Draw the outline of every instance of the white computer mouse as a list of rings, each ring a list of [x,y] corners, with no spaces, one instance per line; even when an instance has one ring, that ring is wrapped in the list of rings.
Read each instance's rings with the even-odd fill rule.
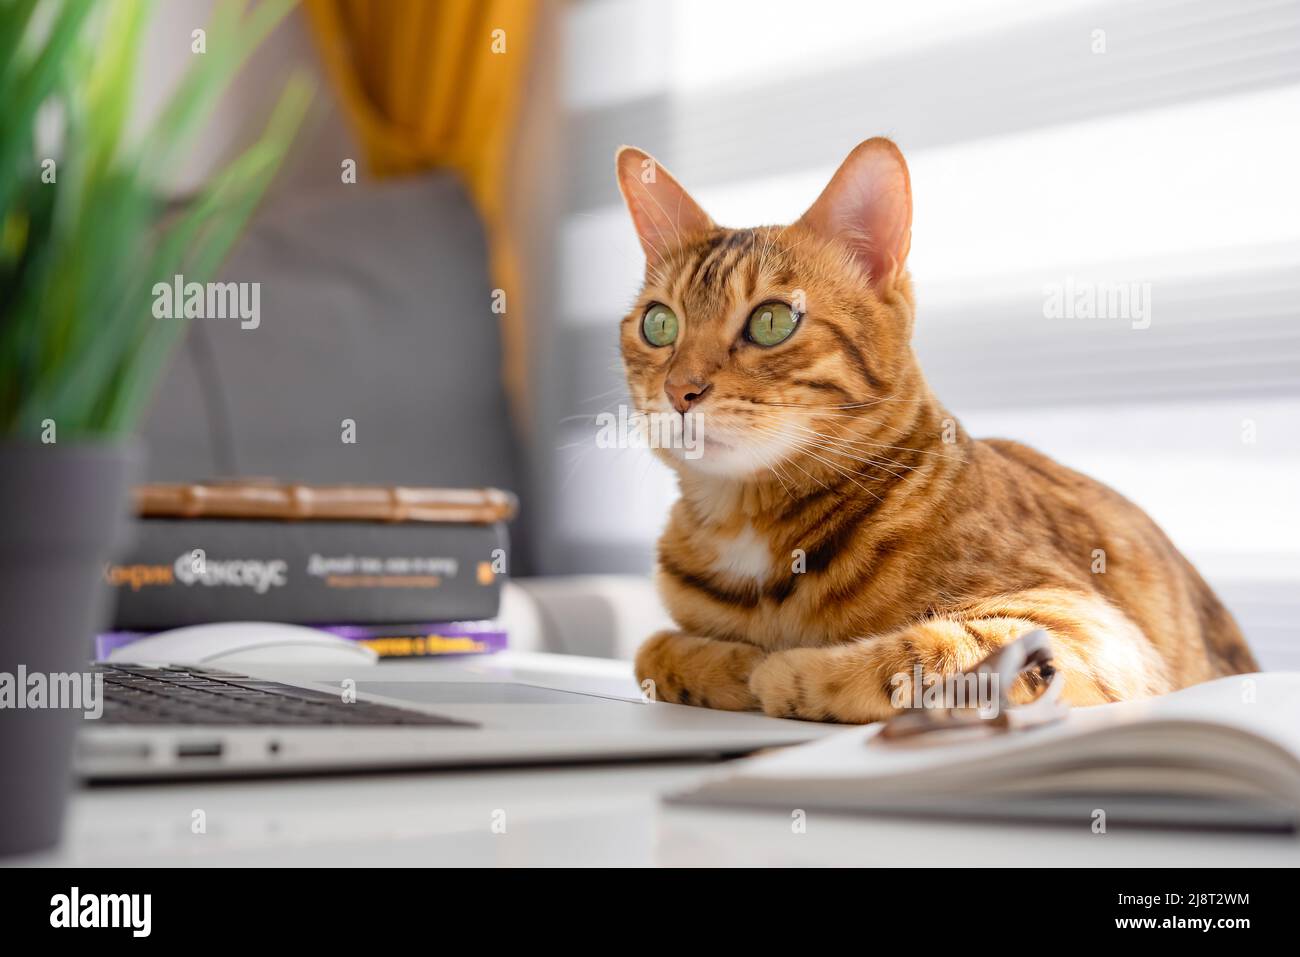
[[[318,629],[282,623],[262,622],[227,622],[184,627],[149,636],[112,650],[107,660],[120,662],[226,666],[272,665],[371,664],[379,658],[374,650],[358,643]]]

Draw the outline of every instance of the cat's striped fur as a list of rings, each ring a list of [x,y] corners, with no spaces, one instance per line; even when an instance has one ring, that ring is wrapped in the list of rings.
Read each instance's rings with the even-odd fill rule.
[[[618,154],[619,180],[648,260],[644,288],[622,324],[621,343],[631,396],[643,412],[672,413],[671,389],[691,388],[706,427],[702,459],[663,449],[659,454],[677,473],[681,493],[659,545],[658,581],[679,630],[655,635],[639,650],[637,672],[663,700],[843,722],[867,722],[892,714],[898,675],[965,670],[1019,634],[1038,627],[1049,631],[1069,703],[1086,704],[1146,696],[1257,667],[1236,625],[1201,577],[1143,511],[1107,487],[1012,441],[972,439],[931,393],[910,347],[914,301],[905,263],[910,240],[911,198],[906,166],[895,145],[879,138],[859,145],[809,212],[791,227],[718,228],[654,159],[627,147]],[[806,306],[790,339],[767,348],[746,340],[742,329],[755,306],[773,300]],[[664,303],[679,317],[680,331],[672,346],[654,347],[642,336],[641,321],[651,303]]]

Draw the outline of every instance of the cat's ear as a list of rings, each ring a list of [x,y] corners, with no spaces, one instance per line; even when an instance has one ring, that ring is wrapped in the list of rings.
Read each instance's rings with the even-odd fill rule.
[[[616,153],[616,170],[618,183],[648,261],[653,264],[661,263],[670,250],[682,245],[683,238],[691,234],[711,231],[717,227],[685,190],[655,159],[637,148],[624,146]]]
[[[820,235],[845,242],[868,273],[872,285],[878,288],[887,286],[902,272],[910,246],[912,211],[910,179],[906,163],[899,148],[889,139],[877,137],[859,144],[842,164],[821,194],[800,221]]]

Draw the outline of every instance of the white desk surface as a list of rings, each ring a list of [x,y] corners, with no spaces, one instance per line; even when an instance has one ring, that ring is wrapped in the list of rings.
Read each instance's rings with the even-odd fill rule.
[[[795,833],[785,812],[688,809],[662,805],[659,795],[687,787],[718,766],[705,761],[341,776],[80,788],[74,796],[64,844],[59,852],[6,862],[74,866],[496,866],[1016,865],[1300,866],[1300,839],[1282,836],[1205,835],[1148,831],[1095,835],[1086,827],[1010,826],[808,814],[805,833]],[[492,670],[553,674],[555,686],[636,692],[628,662],[503,652],[484,665]],[[194,834],[190,826],[196,810],[204,811],[207,833]],[[437,661],[399,665],[437,672]]]

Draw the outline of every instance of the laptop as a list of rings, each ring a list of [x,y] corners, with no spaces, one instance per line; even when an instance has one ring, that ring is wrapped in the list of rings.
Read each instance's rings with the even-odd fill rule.
[[[85,721],[79,736],[76,767],[82,777],[91,781],[256,775],[735,756],[770,747],[803,743],[837,729],[830,725],[642,700],[632,675],[616,666],[557,656],[531,656],[533,665],[487,656],[433,661],[391,661],[376,665],[261,665],[241,668],[102,662],[93,666],[104,679],[104,709],[99,719]]]

